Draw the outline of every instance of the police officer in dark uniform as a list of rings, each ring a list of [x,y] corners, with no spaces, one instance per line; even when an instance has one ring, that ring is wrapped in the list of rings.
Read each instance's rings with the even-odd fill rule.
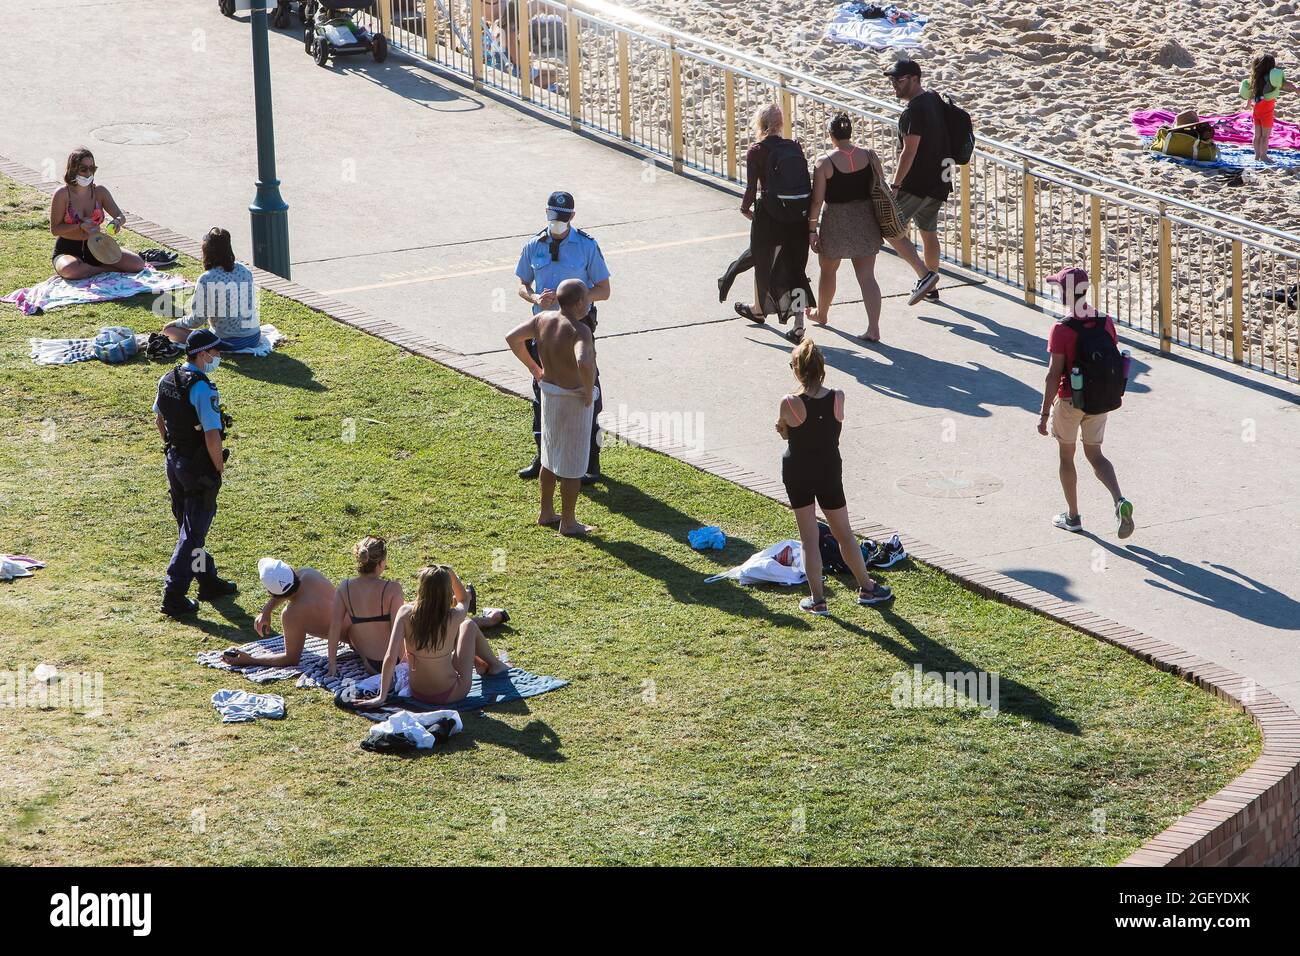
[[[516,270],[519,297],[532,304],[533,314],[557,308],[555,293],[562,281],[572,278],[580,279],[588,286],[591,308],[584,320],[594,334],[597,322],[596,302],[607,300],[610,295],[610,274],[597,241],[589,235],[571,225],[575,210],[574,197],[567,192],[557,191],[550,195],[547,206],[548,227],[529,240],[524,247]],[[540,471],[540,448],[541,428],[539,384],[533,381],[533,432],[538,451],[532,463],[518,472],[520,479],[536,479]],[[599,450],[597,418],[602,408],[601,390],[597,392],[592,427],[591,449],[587,474],[581,479],[584,485],[594,483],[600,476]],[[525,343],[534,361],[539,361],[535,340]],[[600,387],[598,371],[595,386]]]
[[[185,342],[187,361],[161,376],[154,406],[157,428],[164,441],[167,473],[173,514],[178,526],[178,541],[166,575],[161,612],[175,618],[196,613],[199,605],[188,597],[189,586],[195,577],[199,578],[198,599],[209,602],[238,592],[235,583],[218,577],[215,565],[205,548],[206,536],[217,510],[217,498],[228,453],[221,444],[230,421],[221,408],[218,393],[207,376],[219,366],[222,340],[207,328],[192,331]]]

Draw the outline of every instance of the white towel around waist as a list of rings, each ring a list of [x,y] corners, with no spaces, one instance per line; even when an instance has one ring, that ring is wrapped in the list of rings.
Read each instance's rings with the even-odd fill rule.
[[[586,472],[589,461],[592,419],[597,390],[593,389],[592,404],[584,404],[585,388],[567,389],[543,380],[540,384],[542,417],[541,466],[561,478],[581,478]]]

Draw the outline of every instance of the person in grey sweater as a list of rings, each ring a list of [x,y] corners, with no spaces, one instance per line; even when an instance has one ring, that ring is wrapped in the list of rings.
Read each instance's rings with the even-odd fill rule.
[[[203,273],[196,282],[189,315],[167,324],[161,332],[173,341],[183,343],[191,330],[208,326],[225,344],[226,350],[233,351],[256,346],[261,336],[256,290],[251,270],[235,260],[229,231],[214,226],[203,238],[202,249]]]

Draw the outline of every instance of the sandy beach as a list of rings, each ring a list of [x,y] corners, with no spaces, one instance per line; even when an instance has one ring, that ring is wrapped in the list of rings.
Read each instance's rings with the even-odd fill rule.
[[[1108,0],[1002,0],[914,0],[899,7],[929,16],[920,47],[905,52],[924,66],[926,86],[949,93],[972,113],[979,133],[1055,157],[1092,171],[1293,232],[1300,206],[1300,170],[1249,169],[1241,185],[1229,185],[1231,173],[1221,169],[1194,169],[1145,153],[1129,118],[1134,109],[1196,109],[1201,115],[1238,112],[1249,107],[1236,93],[1255,52],[1272,52],[1291,80],[1300,82],[1300,20],[1294,0],[1174,0],[1166,5]],[[626,6],[666,24],[882,98],[892,97],[881,70],[900,53],[859,49],[825,39],[824,30],[836,0],[623,0]],[[1276,111],[1279,120],[1300,121],[1300,94],[1282,94]]]

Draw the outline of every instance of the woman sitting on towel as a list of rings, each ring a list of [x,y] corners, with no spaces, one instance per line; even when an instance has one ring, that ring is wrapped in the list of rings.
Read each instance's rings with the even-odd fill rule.
[[[844,415],[844,392],[824,387],[825,366],[822,354],[810,338],[805,338],[792,352],[790,366],[801,387],[798,393],[782,397],[776,430],[789,444],[782,462],[782,477],[799,529],[806,577],[812,595],[802,600],[799,608],[813,615],[825,616],[829,613],[825,599],[816,510],[819,504],[838,545],[843,558],[858,583],[857,604],[876,605],[892,599],[891,588],[869,577],[859,545],[851,529],[843,486],[839,441]]]
[[[391,635],[394,616],[405,602],[401,583],[383,577],[387,567],[386,541],[382,538],[367,536],[352,548],[358,576],[342,581],[335,592],[331,625],[328,640],[329,676],[337,675],[337,649],[341,638],[346,640],[360,658],[369,674],[381,671],[384,655]]]
[[[87,148],[79,147],[68,156],[63,184],[53,195],[50,214],[50,231],[56,238],[52,259],[55,272],[65,280],[78,280],[109,272],[137,273],[146,268],[144,260],[137,254],[124,250],[116,264],[106,264],[98,260],[89,249],[89,240],[99,232],[104,224],[106,212],[112,216],[111,223],[118,230],[125,224],[125,216],[107,188],[95,182],[97,167],[93,156]]]
[[[357,708],[375,708],[383,705],[397,682],[399,661],[404,659],[409,696],[428,704],[445,704],[463,699],[469,692],[475,671],[488,674],[499,674],[509,669],[509,665],[496,656],[467,607],[468,594],[451,568],[439,564],[419,571],[416,600],[398,610],[383,663],[378,694],[374,698],[357,700],[352,705]]]
[[[213,226],[202,240],[202,259],[204,271],[197,280],[191,302],[191,316],[168,323],[161,332],[174,342],[183,343],[192,329],[208,326],[222,341],[227,352],[256,347],[261,339],[257,294],[252,273],[245,265],[236,261],[229,231]]]

